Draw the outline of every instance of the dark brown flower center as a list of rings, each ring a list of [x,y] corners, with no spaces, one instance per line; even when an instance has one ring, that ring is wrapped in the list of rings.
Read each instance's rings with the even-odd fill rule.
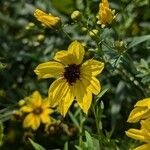
[[[79,80],[80,76],[80,66],[82,65],[71,64],[66,67],[65,68],[64,77],[71,86],[73,82],[74,84],[78,78]]]
[[[33,113],[36,115],[40,115],[42,112],[43,111],[41,107],[37,107],[39,108],[34,109]]]

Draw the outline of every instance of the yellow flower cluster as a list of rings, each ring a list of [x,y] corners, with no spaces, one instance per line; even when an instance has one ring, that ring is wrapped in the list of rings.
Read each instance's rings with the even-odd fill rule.
[[[97,18],[98,18],[98,24],[101,24],[102,27],[104,27],[110,24],[111,24],[111,23],[116,16],[115,13],[115,11],[110,9],[109,5],[108,0],[102,0],[102,1],[99,5],[99,10]],[[40,9],[36,9],[34,13],[34,15],[37,19],[39,21],[44,25],[51,28],[56,27],[61,23],[61,19],[58,17],[56,17],[49,13],[50,14],[47,14],[41,10]],[[82,15],[79,10],[75,11],[71,14],[71,18],[76,21],[81,20],[82,16]]]
[[[101,73],[104,67],[104,63],[93,59],[88,60],[83,63],[83,60],[85,52],[84,48],[81,43],[77,42],[79,41],[74,41],[69,45],[68,50],[64,50],[57,52],[55,56],[54,57],[54,61],[51,61],[40,64],[36,67],[35,72],[38,76],[40,78],[47,78],[56,77],[57,79],[51,85],[48,92],[49,95],[49,99],[51,107],[53,107],[57,106],[58,111],[64,116],[65,116],[69,108],[73,102],[74,100],[78,103],[80,107],[84,112],[85,113],[87,113],[91,104],[92,98],[92,93],[96,95],[100,92],[101,88],[100,83],[98,79],[96,79],[96,76]]]
[[[34,15],[37,19],[39,21],[45,25],[45,26],[50,27],[50,28],[55,27],[59,25],[61,21],[59,17],[56,17],[51,14],[47,14],[41,10],[40,9],[36,9],[36,12],[35,10]]]
[[[143,144],[143,145],[136,148],[133,150],[149,150],[150,148],[150,98],[146,98],[146,99],[141,100],[136,103],[135,107],[131,112],[128,119],[128,122],[132,123],[140,121],[141,127],[140,129],[130,129],[127,131],[126,132],[127,136],[128,136],[135,139],[139,140],[143,142],[146,142],[146,144]]]
[[[36,91],[29,97],[25,98],[25,100],[23,104],[21,99],[21,102],[18,103],[21,104],[20,110],[24,115],[25,113],[25,118],[23,122],[23,127],[25,128],[29,128],[30,126],[33,130],[37,130],[42,122],[44,124],[49,124],[51,123],[51,119],[49,115],[53,112],[52,109],[48,108],[50,107],[49,102],[50,101],[46,98],[47,99],[42,99],[42,98],[39,92],[37,91]]]
[[[115,17],[114,13],[116,13],[110,9],[109,6],[108,0],[102,0],[102,3],[99,4],[99,12],[97,18],[99,19],[98,23],[102,25],[102,27],[106,27],[105,26],[110,24],[113,20]]]

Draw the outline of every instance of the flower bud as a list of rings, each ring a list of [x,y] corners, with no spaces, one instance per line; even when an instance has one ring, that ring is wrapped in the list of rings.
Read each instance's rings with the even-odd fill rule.
[[[75,11],[71,14],[71,19],[75,21],[80,21],[82,17],[82,15],[80,11],[77,10]]]
[[[118,52],[121,53],[125,50],[126,46],[124,42],[122,41],[115,41],[114,45]]]
[[[23,99],[19,101],[18,104],[19,106],[23,106],[25,103],[25,99],[24,101]]]
[[[94,30],[89,31],[89,35],[94,38],[98,35],[99,31],[96,29],[92,29]]]
[[[44,41],[45,37],[43,34],[39,34],[37,37],[37,39],[39,42]]]
[[[35,24],[31,22],[27,24],[25,28],[26,30],[30,30],[34,28],[35,26]]]

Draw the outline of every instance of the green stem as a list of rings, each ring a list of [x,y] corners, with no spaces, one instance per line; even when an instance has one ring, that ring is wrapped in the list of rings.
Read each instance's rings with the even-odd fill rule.
[[[102,114],[98,114],[96,111],[94,106],[96,105],[92,104],[92,110],[94,114],[96,126],[98,134],[98,138],[100,150],[103,150],[102,137],[102,129],[100,129],[99,124],[99,123],[101,120],[101,116],[100,115]]]
[[[60,29],[70,41],[74,41],[73,40],[69,34],[63,29],[63,27]]]
[[[82,141],[83,127],[83,123],[84,123],[83,119],[83,115],[81,109],[80,111],[80,115],[79,113],[80,117],[79,115],[80,119],[80,123],[79,134],[79,146],[81,149],[82,145]]]

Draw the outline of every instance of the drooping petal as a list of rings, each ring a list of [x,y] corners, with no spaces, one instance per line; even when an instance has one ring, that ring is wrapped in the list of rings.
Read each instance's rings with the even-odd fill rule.
[[[62,75],[64,71],[64,67],[63,64],[57,62],[51,61],[49,62],[43,63],[38,65],[35,69],[34,71],[38,76],[40,78],[46,78],[57,77]]]
[[[132,150],[149,150],[150,148],[150,144],[144,144],[140,146],[135,148],[135,149]]]
[[[150,118],[150,110],[149,110],[144,107],[137,107],[133,109],[130,114],[128,118],[127,122],[131,122],[132,123],[137,122],[141,119],[147,118],[149,116]]]
[[[73,94],[75,98],[76,96],[76,100],[79,101],[83,101],[83,98],[86,91],[87,87],[85,87],[82,81],[83,80],[77,80],[75,84],[74,84],[72,88],[73,88]]]
[[[92,99],[92,93],[90,91],[86,91],[88,92],[84,93],[83,100],[81,101],[77,100],[77,101],[79,105],[83,111],[83,112],[87,114],[89,109],[91,105]]]
[[[72,90],[71,89],[70,87],[68,91],[62,100],[60,102],[58,106],[58,110],[65,118],[67,111],[68,113],[68,110],[70,107],[74,99]]]
[[[61,78],[60,78],[55,81],[50,85],[49,92],[48,91],[49,95],[50,105],[52,107],[54,107],[59,104],[59,103],[67,92],[69,87],[68,84],[63,77]]]
[[[82,64],[80,63],[84,60],[83,59],[85,52],[84,48],[80,42],[76,41],[75,41],[71,43],[68,48],[68,53],[69,53],[73,55],[73,60],[72,60],[74,64]]]
[[[95,76],[101,73],[104,68],[104,63],[93,59],[89,59],[91,60],[88,60],[82,64],[81,69],[81,74],[83,74]]]
[[[73,85],[73,89],[74,97],[76,97],[76,100],[79,105],[83,111],[83,112],[87,114],[88,111],[91,104],[92,98],[92,91],[91,93],[83,83],[85,82],[83,80],[79,80]]]

